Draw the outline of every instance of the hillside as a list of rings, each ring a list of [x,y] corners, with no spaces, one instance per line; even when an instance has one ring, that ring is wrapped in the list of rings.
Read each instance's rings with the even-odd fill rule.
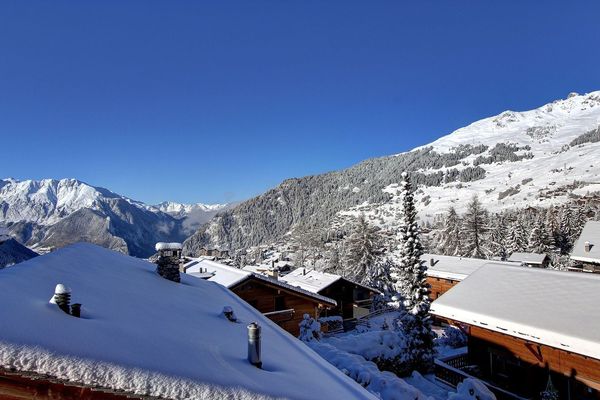
[[[38,254],[24,246],[15,240],[11,238],[6,240],[0,239],[0,269],[9,266],[28,260],[34,257],[38,256]]]
[[[584,95],[570,94],[567,99],[558,100],[526,112],[505,111],[496,116],[484,119],[449,134],[428,145],[400,154],[367,160],[347,169],[324,174],[286,180],[281,185],[230,210],[220,213],[185,242],[185,251],[194,253],[204,246],[235,250],[278,241],[300,225],[313,229],[329,228],[343,219],[363,212],[377,223],[393,227],[395,212],[394,194],[402,172],[408,170],[417,187],[415,195],[421,220],[430,220],[453,204],[459,212],[465,209],[466,200],[477,194],[485,207],[495,211],[526,206],[546,206],[565,202],[571,196],[579,196],[600,190],[600,166],[593,155],[600,154],[600,91]]]

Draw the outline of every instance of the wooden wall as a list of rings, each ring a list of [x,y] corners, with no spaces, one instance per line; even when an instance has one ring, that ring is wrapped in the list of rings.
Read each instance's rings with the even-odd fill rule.
[[[292,291],[287,291],[257,279],[250,279],[231,289],[234,293],[247,302],[262,313],[277,311],[275,306],[277,297],[283,296],[283,309],[295,309],[291,319],[287,321],[281,321],[280,318],[272,318],[284,329],[296,337],[299,333],[299,324],[303,318],[303,314],[308,314],[314,318],[318,318],[320,310],[318,300],[305,297]]]
[[[466,325],[469,336],[469,357],[472,362],[480,367],[484,377],[499,379],[501,375],[506,375],[506,388],[526,396],[537,397],[540,391],[544,389],[548,378],[548,374],[550,370],[554,386],[560,391],[562,396],[570,396],[574,399],[600,399],[600,360],[584,356],[563,350],[529,341],[476,326]],[[493,367],[493,359],[502,361],[507,370],[498,375],[498,367]],[[496,369],[493,373],[490,368]]]
[[[31,377],[18,375],[17,373],[8,372],[0,369],[0,399],[7,400],[23,400],[27,399],[46,400],[106,400],[143,399],[144,397],[109,391],[103,391],[86,387],[80,387],[73,384],[65,384],[58,381],[52,381],[43,378],[39,379]]]
[[[447,279],[428,276],[427,278],[427,282],[430,286],[430,297],[432,301],[439,297],[451,288],[461,281],[455,280]]]

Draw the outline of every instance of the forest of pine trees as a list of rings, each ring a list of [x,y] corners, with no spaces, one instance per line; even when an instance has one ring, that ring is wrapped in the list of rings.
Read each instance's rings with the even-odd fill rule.
[[[429,251],[446,255],[484,258],[506,259],[514,252],[548,253],[552,261],[552,267],[561,269],[569,265],[568,256],[586,221],[590,219],[597,219],[599,215],[597,207],[572,203],[546,208],[529,208],[512,210],[492,214],[483,209],[475,196],[469,204],[466,214],[458,215],[454,208],[450,208],[434,232],[434,243]]]

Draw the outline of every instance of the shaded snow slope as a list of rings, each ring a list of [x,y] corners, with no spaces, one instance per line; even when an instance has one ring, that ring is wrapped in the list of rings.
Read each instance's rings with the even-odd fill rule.
[[[0,310],[0,365],[54,376],[58,378],[137,393],[181,399],[204,398],[261,398],[265,396],[297,399],[332,398],[372,399],[371,395],[308,348],[220,285],[184,275],[180,284],[163,279],[155,273],[153,264],[88,244],[75,244],[4,270],[0,271],[0,294],[4,306]],[[58,282],[71,287],[73,301],[82,303],[82,319],[71,317],[47,302]],[[263,369],[258,369],[247,362],[247,323],[257,321],[262,327]],[[225,305],[232,307],[240,322],[231,323],[220,314]]]
[[[38,254],[24,246],[14,239],[11,238],[6,240],[0,241],[0,269],[9,266],[28,260],[34,257],[38,256]]]

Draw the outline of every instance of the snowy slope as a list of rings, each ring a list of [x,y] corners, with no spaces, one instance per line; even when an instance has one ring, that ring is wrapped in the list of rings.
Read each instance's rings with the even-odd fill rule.
[[[442,154],[452,154],[462,147],[485,146],[486,151],[461,158],[461,165],[437,168],[420,168],[416,172],[428,175],[453,169],[482,168],[485,172],[481,179],[464,182],[454,180],[437,186],[418,185],[415,197],[420,217],[426,221],[445,212],[451,206],[463,213],[472,195],[477,195],[484,206],[491,211],[532,206],[546,207],[551,205],[564,203],[571,195],[583,195],[600,192],[600,141],[578,141],[584,134],[594,133],[600,138],[600,90],[583,95],[572,93],[565,99],[552,102],[533,110],[521,112],[506,111],[498,115],[481,120],[451,133],[427,145],[414,149],[432,151]],[[388,227],[394,223],[398,209],[396,198],[398,185],[392,184],[382,190],[392,195],[391,201],[377,204],[367,202],[339,213],[340,216],[355,216],[364,212],[377,226]],[[503,160],[484,162],[484,158],[491,157],[502,144],[520,149],[514,152],[517,157],[526,156],[519,160]]]
[[[39,255],[18,242],[14,239],[10,238],[6,240],[0,240],[0,269],[9,266],[28,260]]]
[[[191,235],[196,230],[203,224],[207,222],[217,214],[218,212],[226,210],[235,205],[233,203],[217,204],[207,204],[201,203],[189,204],[185,204],[173,202],[164,202],[154,206],[158,210],[178,219],[182,220],[182,225],[184,230],[187,235]]]
[[[165,280],[154,272],[155,265],[89,244],[76,244],[0,271],[0,296],[4,305],[0,310],[0,366],[50,375],[62,379],[137,393],[176,399],[209,399],[216,398],[249,399],[269,397],[300,399],[375,399],[368,392],[254,309],[220,285],[184,275],[180,284]],[[82,303],[82,319],[71,317],[48,302],[58,282],[71,287],[74,302]],[[262,327],[262,370],[247,362],[247,324],[256,320]],[[231,306],[241,322],[231,323],[221,313],[224,306]]]

